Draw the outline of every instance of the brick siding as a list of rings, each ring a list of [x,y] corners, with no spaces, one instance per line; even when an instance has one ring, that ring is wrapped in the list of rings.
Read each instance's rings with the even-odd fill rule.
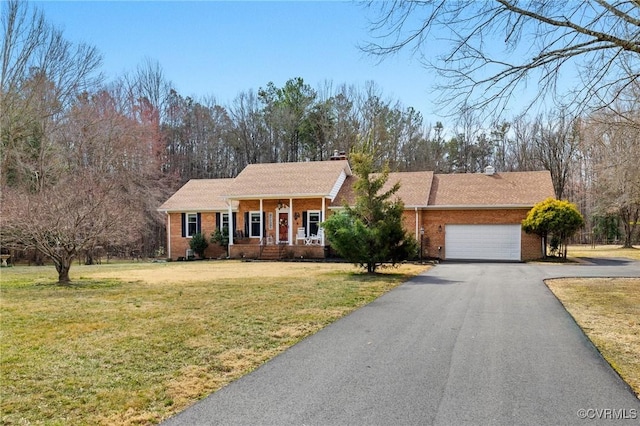
[[[168,258],[175,260],[186,255],[186,250],[189,249],[190,238],[182,237],[181,213],[169,213],[167,216],[167,226],[170,222],[170,230],[168,236],[170,242],[167,247],[170,247],[170,252],[166,253]],[[201,214],[201,231],[209,241],[212,232],[216,230],[215,212],[205,212]],[[226,252],[225,248],[210,242],[205,252],[205,258],[213,258],[226,257]]]
[[[529,209],[487,209],[485,210],[426,210],[405,210],[402,220],[404,228],[420,243],[420,228],[424,226],[424,235],[422,238],[423,258],[439,258],[446,259],[445,224],[520,224],[528,213]],[[297,257],[306,257],[311,253],[320,258],[325,254],[320,250],[295,246],[295,236],[298,227],[303,226],[302,211],[321,210],[323,202],[319,199],[293,199],[294,218],[291,224],[292,228],[294,248],[290,255]],[[172,213],[168,215],[171,224],[169,237],[171,240],[169,257],[174,260],[185,255],[190,239],[181,237],[181,213]],[[533,260],[542,257],[541,240],[539,236],[522,232],[521,239],[521,261]],[[259,238],[246,238],[242,240],[234,239],[235,246],[231,248],[230,256],[235,258],[240,257],[257,258],[259,254]],[[271,236],[275,242],[278,219],[276,212],[278,200],[263,200],[263,209],[267,214],[265,225],[267,229],[265,237]],[[237,216],[236,230],[244,230],[244,212],[259,211],[259,200],[240,201]],[[203,212],[201,227],[208,239],[215,228],[215,212]],[[227,256],[224,248],[211,242],[205,253],[206,258],[217,258]],[[269,228],[269,212],[274,212],[272,227]],[[325,210],[325,220],[333,211]],[[289,199],[281,199],[282,203],[289,204]],[[419,225],[416,230],[416,215]],[[256,247],[246,247],[252,244]],[[325,207],[330,203],[326,202]]]
[[[486,210],[429,210],[423,212],[422,225],[425,229],[424,238],[424,256],[446,259],[445,234],[445,224],[520,224],[530,209],[488,209]],[[534,260],[542,257],[541,237],[521,231],[521,261]]]

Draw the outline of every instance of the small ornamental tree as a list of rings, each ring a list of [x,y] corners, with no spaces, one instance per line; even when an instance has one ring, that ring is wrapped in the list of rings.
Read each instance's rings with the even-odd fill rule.
[[[9,187],[2,188],[0,206],[0,245],[4,248],[23,250],[35,249],[54,264],[58,275],[58,283],[67,284],[71,282],[69,274],[73,261],[82,254],[108,242],[114,245],[125,245],[131,242],[141,230],[138,216],[122,206],[135,202],[122,189],[123,184],[114,180],[101,179],[89,173],[77,172],[76,175],[61,176],[58,182],[41,191],[29,192]]]
[[[417,252],[417,242],[402,228],[402,214],[405,207],[400,200],[390,201],[391,197],[399,190],[398,182],[385,192],[380,193],[388,179],[389,170],[386,166],[382,173],[373,175],[373,156],[365,153],[353,153],[351,159],[354,172],[359,178],[354,185],[356,198],[354,207],[345,205],[344,210],[331,216],[323,225],[327,239],[340,256],[366,269],[368,273],[372,273],[384,262],[396,263],[415,256]]]
[[[204,253],[209,244],[204,234],[199,232],[193,235],[189,243],[190,247],[201,259],[205,259]]]
[[[545,250],[544,256],[546,257],[547,238],[551,235],[554,248],[559,250],[563,258],[566,258],[567,253],[566,248],[566,240],[572,236],[580,227],[584,225],[584,220],[582,216],[575,205],[567,201],[563,201],[549,198],[537,204],[531,209],[526,218],[522,223],[524,232],[540,235],[543,239]]]

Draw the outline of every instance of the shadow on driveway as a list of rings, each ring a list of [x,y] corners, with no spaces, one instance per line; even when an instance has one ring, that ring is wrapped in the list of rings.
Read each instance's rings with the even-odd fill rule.
[[[580,257],[580,259],[595,265],[602,266],[625,266],[629,265],[635,261],[625,258],[600,258]]]
[[[426,284],[435,285],[447,285],[456,284],[460,283],[460,281],[441,278],[437,276],[425,275],[420,275],[415,277],[408,281],[405,285],[428,285]]]

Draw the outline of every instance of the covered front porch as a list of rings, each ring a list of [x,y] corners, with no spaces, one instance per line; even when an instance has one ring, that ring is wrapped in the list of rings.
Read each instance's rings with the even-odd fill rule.
[[[269,260],[294,259],[323,259],[327,256],[326,253],[328,249],[324,246],[314,245],[298,245],[274,244],[270,245],[244,244],[240,243],[229,247],[229,254],[231,258]]]
[[[328,202],[323,196],[314,198],[272,198],[246,199],[238,200],[238,208],[237,221],[229,232],[229,255],[233,258],[263,258],[267,255],[274,258],[324,258],[325,237],[321,225],[326,216]]]

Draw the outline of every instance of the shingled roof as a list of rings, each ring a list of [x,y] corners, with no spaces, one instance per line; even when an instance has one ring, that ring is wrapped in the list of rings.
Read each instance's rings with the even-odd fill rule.
[[[345,177],[352,174],[347,160],[339,160],[337,161],[325,161],[303,162],[258,164],[249,164],[228,186],[223,195],[228,198],[235,199],[241,199],[307,197],[335,197],[342,181]]]
[[[158,208],[159,211],[164,211],[168,212],[175,211],[220,211],[228,209],[228,205],[221,195],[233,181],[233,179],[191,179]]]
[[[400,182],[400,188],[395,196],[402,200],[406,208],[421,207],[427,206],[433,177],[435,175],[430,171],[423,171],[421,172],[399,172],[389,173],[388,179],[381,192],[387,191],[396,183]],[[341,207],[346,203],[352,206],[355,202],[355,194],[353,190],[353,185],[358,178],[354,176],[351,176],[346,179],[335,200],[331,203],[330,207]]]
[[[532,172],[513,172],[497,173],[490,175],[482,173],[468,174],[438,174],[434,175],[429,201],[429,207],[438,208],[482,207],[486,208],[493,207],[531,207],[537,203],[549,197],[556,197],[549,171],[534,171]]]
[[[235,208],[239,199],[280,198],[311,198],[328,197],[331,201],[330,207],[341,207],[345,202],[352,206],[355,201],[353,186],[358,177],[352,176],[347,160],[334,161],[258,164],[249,165],[234,179],[193,179],[188,182],[157,209],[161,211],[223,211],[228,209],[227,201],[232,200]],[[546,198],[555,196],[549,171],[463,174],[435,174],[431,171],[390,173],[389,178],[383,190],[387,190],[398,181],[401,186],[396,195],[404,202],[406,208],[452,209],[459,208],[503,208],[530,207]]]

